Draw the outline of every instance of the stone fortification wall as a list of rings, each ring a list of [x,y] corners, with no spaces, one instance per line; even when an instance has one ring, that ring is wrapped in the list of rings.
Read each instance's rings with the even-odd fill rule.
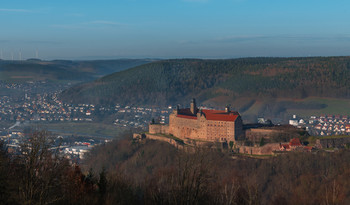
[[[260,147],[241,146],[238,147],[239,151],[239,153],[245,154],[262,155],[270,155],[274,154],[273,151],[279,151],[280,145],[279,143],[270,143]]]
[[[188,138],[185,142],[185,144],[177,141],[171,138],[166,137],[161,135],[151,134],[134,134],[134,139],[138,140],[142,140],[146,139],[151,140],[156,140],[166,142],[174,146],[179,149],[186,151],[195,151],[195,150],[197,146],[216,149],[219,147],[217,147],[219,144],[221,149],[227,149],[227,145],[226,148],[222,143],[216,144],[213,142],[204,142],[196,141],[190,142]],[[280,145],[279,143],[270,143],[261,147],[239,146],[238,144],[237,151],[240,153],[244,154],[263,155],[271,155],[275,153],[272,151],[279,151]],[[190,145],[188,146],[185,145]]]
[[[246,131],[247,132],[246,135],[256,135],[267,136],[279,134],[284,132],[281,130],[274,129],[262,128],[253,128]]]
[[[206,136],[204,136],[204,132],[201,132],[201,128],[200,121],[195,119],[190,119],[177,117],[173,114],[171,114],[169,118],[169,134],[171,134],[179,138],[183,139],[187,138],[198,139],[206,139]]]
[[[262,138],[266,139],[267,140],[271,140],[269,139],[273,136],[279,135],[281,132],[277,130],[266,129],[258,128],[254,128],[246,130],[245,134],[246,138],[252,142],[258,143],[261,139]]]
[[[264,128],[254,128],[246,130],[246,131],[245,135],[247,139],[253,142],[258,143],[263,137],[265,140],[269,140],[273,137],[278,136],[284,134],[288,134],[288,131],[280,129]]]
[[[316,142],[316,147],[321,148],[343,148],[348,144],[350,144],[350,137],[342,137],[340,138],[335,138],[321,139],[317,139]]]
[[[176,148],[183,149],[184,145],[185,144],[182,144],[173,139],[162,136],[160,136],[149,134],[144,134],[146,135],[146,139],[155,140],[166,142],[176,147]]]
[[[149,133],[154,134],[158,134],[156,133],[163,134],[169,134],[169,127],[168,125],[154,124],[149,124]]]

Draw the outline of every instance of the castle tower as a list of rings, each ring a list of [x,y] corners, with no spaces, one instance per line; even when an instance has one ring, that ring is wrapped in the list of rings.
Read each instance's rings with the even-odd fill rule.
[[[177,116],[178,113],[179,115],[180,106],[178,105],[176,105],[176,109],[174,109],[173,113]]]
[[[196,115],[197,113],[197,111],[196,100],[193,98],[190,105],[190,110],[193,115]]]
[[[230,105],[226,105],[225,110],[226,113],[230,113]]]

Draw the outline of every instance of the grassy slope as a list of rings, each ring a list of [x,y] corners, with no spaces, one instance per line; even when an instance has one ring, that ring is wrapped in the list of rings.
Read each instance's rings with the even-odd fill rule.
[[[335,114],[344,115],[350,115],[350,99],[332,98],[309,97],[302,99],[279,99],[271,101],[266,100],[264,101],[257,101],[248,109],[240,113],[244,116],[256,118],[258,116],[272,117],[270,118],[276,117],[276,115],[269,115],[266,111],[267,107],[271,107],[278,106],[282,102],[287,105],[285,110],[281,111],[279,117],[283,119],[288,118],[295,114],[300,117],[309,117],[313,115],[318,116],[322,114],[328,114],[337,115]],[[318,108],[312,109],[308,106],[306,106],[311,104],[320,105],[320,104],[324,106],[324,108]],[[299,108],[295,108],[294,109],[292,105],[296,103],[303,105],[307,105],[303,108],[301,105]],[[239,111],[240,104],[236,104]],[[292,108],[288,108],[288,104],[291,105]]]
[[[304,102],[310,102],[314,103],[315,102],[325,104],[327,105],[327,107],[322,109],[314,110],[292,109],[288,109],[288,113],[292,114],[294,113],[300,116],[320,115],[323,114],[333,114],[350,115],[350,99],[329,98],[310,97],[310,98],[303,99]]]

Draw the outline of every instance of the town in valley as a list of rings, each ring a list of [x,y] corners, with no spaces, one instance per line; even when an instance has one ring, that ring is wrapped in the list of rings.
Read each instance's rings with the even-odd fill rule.
[[[69,127],[75,127],[81,124],[88,126],[103,122],[118,130],[132,130],[140,132],[147,132],[152,123],[154,124],[165,125],[169,123],[169,116],[177,106],[171,105],[164,107],[155,107],[116,104],[109,106],[105,106],[89,104],[71,104],[62,102],[58,97],[63,88],[68,86],[47,89],[45,82],[17,84],[1,82],[0,86],[11,90],[15,93],[21,93],[22,95],[14,95],[10,94],[0,96],[0,117],[1,123],[0,138],[8,148],[8,152],[15,153],[19,151],[27,130],[34,127],[41,128],[46,128],[56,136],[56,141],[62,143],[60,149],[67,157],[78,161],[84,158],[84,153],[88,152],[91,148],[102,143],[106,143],[113,139],[118,133],[113,134],[113,132],[106,134],[87,133],[82,130],[69,129]],[[350,135],[350,119],[347,115],[331,114],[326,115],[302,117],[302,118],[295,115],[290,116],[290,119],[284,122],[284,126],[288,125],[297,129],[305,130],[310,136],[314,136],[320,138],[330,136],[343,136]],[[272,121],[259,116],[255,123],[256,128],[245,128],[248,142],[242,142],[248,145],[258,145],[263,137],[265,142],[278,142],[278,140],[269,140],[274,134],[258,134],[257,130],[261,129],[268,130],[274,130],[275,133],[283,134],[283,132],[275,131],[283,127],[281,122],[273,126]],[[211,107],[199,106],[199,109],[215,110]],[[230,141],[236,140],[226,140],[226,135],[224,140],[211,140],[214,141],[226,141],[227,147]],[[275,149],[284,150],[286,146],[281,145]],[[305,146],[309,150],[318,148],[314,144],[312,148]],[[333,148],[342,148],[345,144],[344,143]],[[270,151],[263,154],[274,154]]]

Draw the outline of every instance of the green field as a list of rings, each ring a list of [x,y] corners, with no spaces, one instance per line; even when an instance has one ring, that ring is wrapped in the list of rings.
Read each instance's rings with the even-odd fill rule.
[[[103,137],[112,138],[120,136],[123,132],[127,131],[127,129],[125,128],[120,128],[113,125],[104,124],[100,123],[85,123],[87,122],[82,123],[76,122],[78,123],[72,122],[64,122],[60,123],[37,123],[33,125],[41,129],[45,129],[53,132],[59,134],[67,134],[84,136]]]

